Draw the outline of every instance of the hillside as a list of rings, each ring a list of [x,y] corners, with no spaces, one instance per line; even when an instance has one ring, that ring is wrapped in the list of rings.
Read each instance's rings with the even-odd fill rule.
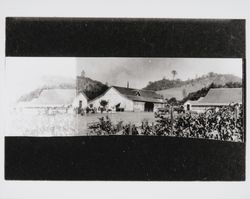
[[[82,76],[78,76],[77,79],[77,86],[76,86],[78,94],[80,92],[84,92],[90,100],[91,100],[95,98],[105,92],[108,88],[108,86],[98,81],[93,80],[87,77]]]
[[[55,78],[43,78],[46,80],[43,86],[42,86],[38,88],[33,91],[23,95],[19,98],[18,102],[25,102],[30,101],[35,98],[38,98],[43,90],[46,89],[76,89],[77,87],[77,92],[84,92],[89,99],[93,99],[98,96],[104,92],[109,88],[105,85],[98,81],[93,80],[89,78],[80,76],[81,77],[77,77],[77,85],[75,84],[76,80],[69,80],[65,81],[65,79]]]
[[[236,76],[229,74],[222,74],[210,73],[194,79],[193,79],[185,81],[179,80],[181,79],[174,80],[164,79],[153,82],[149,82],[149,83],[144,89],[150,90],[154,90],[158,93],[164,96],[164,98],[170,99],[170,98],[174,97],[178,100],[182,100],[185,97],[191,92],[195,92],[205,87],[207,87],[213,83],[217,85],[225,85],[226,83],[233,82],[242,82],[242,79]]]
[[[196,100],[200,99],[201,97],[205,97],[211,88],[242,88],[242,83],[240,82],[230,82],[228,83],[227,83],[223,85],[217,85],[213,83],[211,84],[207,87],[205,87],[195,92],[192,92],[190,93],[185,97],[181,100],[181,103],[184,103],[189,100],[193,101]]]

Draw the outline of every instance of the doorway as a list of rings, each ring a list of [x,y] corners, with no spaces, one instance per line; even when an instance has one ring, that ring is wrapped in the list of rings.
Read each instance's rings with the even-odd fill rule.
[[[150,102],[145,102],[144,109],[145,112],[153,112],[154,108],[154,103]]]
[[[79,100],[79,107],[81,110],[82,106],[82,100]]]

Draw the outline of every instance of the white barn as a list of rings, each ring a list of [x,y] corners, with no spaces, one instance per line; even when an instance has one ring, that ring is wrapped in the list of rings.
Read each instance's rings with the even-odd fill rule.
[[[163,107],[164,101],[160,95],[153,91],[146,90],[142,90],[122,87],[112,86],[104,93],[95,99],[89,102],[88,105],[92,104],[92,106],[98,109],[100,106],[100,102],[103,100],[108,101],[107,108],[108,109],[115,111],[145,111],[150,112],[155,110],[158,108]]]
[[[214,89],[210,89],[206,96],[203,98],[198,99],[200,100],[194,101],[190,101],[190,100],[184,103],[184,106],[185,110],[189,111],[203,112],[213,107],[220,107],[227,106],[233,103],[243,104],[242,103],[242,88],[216,88]]]
[[[39,97],[34,99],[29,102],[25,102],[25,103],[21,102],[18,104],[18,108],[33,109],[34,111],[34,109],[42,111],[48,111],[52,109],[61,110],[59,111],[67,112],[68,110],[72,110],[75,108],[81,107],[82,108],[86,108],[88,103],[88,99],[86,95],[83,93],[76,94],[76,90],[74,89],[45,89],[40,93]]]

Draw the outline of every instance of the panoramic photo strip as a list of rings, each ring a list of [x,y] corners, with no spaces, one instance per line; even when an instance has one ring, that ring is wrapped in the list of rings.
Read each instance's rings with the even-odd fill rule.
[[[7,57],[6,62],[6,103],[7,121],[6,125],[8,136],[90,136],[111,135],[168,136],[191,138],[209,139],[238,142],[244,142],[242,95],[242,59],[210,58],[45,58],[27,58]],[[20,75],[23,71],[28,71],[25,76]]]

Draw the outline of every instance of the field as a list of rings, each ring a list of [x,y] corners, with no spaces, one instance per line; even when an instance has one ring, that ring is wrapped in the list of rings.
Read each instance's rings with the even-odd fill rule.
[[[70,114],[60,114],[50,115],[40,114],[29,112],[12,112],[7,121],[6,135],[13,136],[77,136],[88,135],[89,131],[87,125],[98,121],[98,118],[107,116],[108,115],[113,123],[116,123],[120,121],[124,121],[124,123],[128,123],[139,124],[143,121],[153,122],[155,121],[154,114],[149,112],[124,112],[96,114],[84,115],[85,116]]]

